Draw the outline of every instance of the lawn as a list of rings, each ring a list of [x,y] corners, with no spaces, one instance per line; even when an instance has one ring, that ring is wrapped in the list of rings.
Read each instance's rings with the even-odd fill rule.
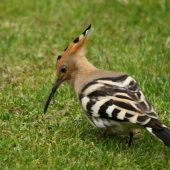
[[[43,114],[44,105],[52,86],[56,79],[55,68],[56,59],[69,44],[87,28],[89,24],[92,24],[91,33],[86,52],[86,56],[90,62],[98,68],[127,73],[136,79],[141,89],[154,108],[162,122],[166,125],[170,127],[170,36],[170,2],[166,0],[112,0],[108,1],[100,0],[81,0],[77,1],[57,0],[1,0],[0,3],[0,169],[55,169],[60,170],[99,169],[103,170],[110,169],[169,169],[170,165],[170,150],[152,135],[145,131],[136,131],[131,149],[127,143],[129,135],[117,135],[108,134],[97,142],[96,136],[101,133],[96,129],[87,121],[76,97],[74,90],[65,83],[60,86],[55,95],[48,109],[46,114]]]

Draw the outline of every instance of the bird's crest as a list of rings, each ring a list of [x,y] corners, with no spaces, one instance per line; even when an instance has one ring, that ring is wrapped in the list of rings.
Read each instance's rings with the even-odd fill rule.
[[[81,55],[82,56],[84,52],[84,49],[86,45],[88,38],[90,34],[90,30],[91,26],[90,24],[89,27],[78,37],[67,47],[65,49],[62,54],[58,56],[57,61],[57,66],[61,64],[61,63],[67,56],[71,56],[75,54]]]

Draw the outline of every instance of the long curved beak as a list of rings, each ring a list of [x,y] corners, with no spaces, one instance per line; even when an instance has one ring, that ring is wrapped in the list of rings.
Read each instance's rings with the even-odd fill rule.
[[[64,80],[57,79],[54,85],[53,86],[51,91],[45,104],[44,110],[44,114],[45,114],[49,105],[51,100],[55,93],[58,88],[63,81]]]

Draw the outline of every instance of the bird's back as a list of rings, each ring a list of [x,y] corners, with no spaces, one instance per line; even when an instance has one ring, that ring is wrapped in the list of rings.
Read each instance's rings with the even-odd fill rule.
[[[124,126],[125,130],[121,129],[120,131],[131,131],[132,127],[137,125],[138,127],[142,126],[153,127],[157,129],[163,129],[162,123],[158,119],[157,115],[148,101],[144,96],[135,80],[131,77],[127,75],[122,73],[103,70],[96,70],[83,81],[81,81],[81,89],[77,95],[82,107],[85,112],[87,117],[97,126],[101,128],[101,126],[108,127],[113,127],[116,123],[119,126],[128,125]],[[102,124],[103,121],[103,126]],[[129,124],[130,121],[130,126]]]

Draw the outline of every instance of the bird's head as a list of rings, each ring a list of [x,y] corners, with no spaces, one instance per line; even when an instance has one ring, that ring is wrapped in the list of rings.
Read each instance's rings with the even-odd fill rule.
[[[61,83],[65,81],[69,82],[74,74],[78,68],[77,66],[81,64],[78,63],[84,63],[80,61],[83,60],[84,51],[90,32],[91,25],[89,25],[89,27],[78,37],[63,51],[61,55],[58,56],[56,65],[56,69],[57,79],[50,93],[45,105],[44,112],[45,113],[52,98],[57,89],[60,85]]]

